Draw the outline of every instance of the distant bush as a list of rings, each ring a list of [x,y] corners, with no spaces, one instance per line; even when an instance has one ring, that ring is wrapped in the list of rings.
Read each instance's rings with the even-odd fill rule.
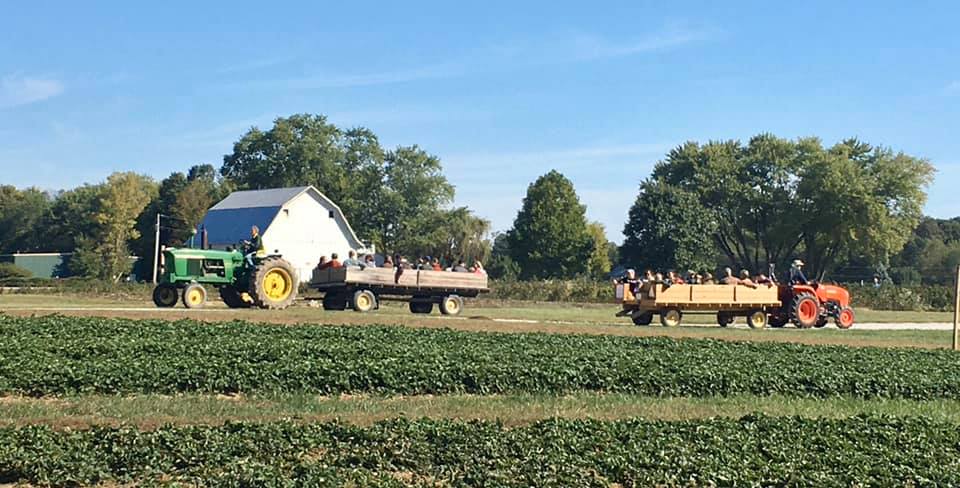
[[[33,274],[28,270],[23,268],[12,263],[4,262],[0,264],[0,280],[7,279],[21,279],[30,278]]]
[[[854,285],[849,287],[854,307],[863,307],[880,310],[913,311],[949,311],[953,309],[954,293],[953,288],[949,286],[937,285],[909,286],[890,286],[886,285],[879,287]]]
[[[560,302],[610,302],[614,300],[614,287],[609,281],[599,281],[588,279],[577,279],[575,280],[540,280],[532,281],[492,280],[490,284],[491,292],[488,298],[497,299]]]

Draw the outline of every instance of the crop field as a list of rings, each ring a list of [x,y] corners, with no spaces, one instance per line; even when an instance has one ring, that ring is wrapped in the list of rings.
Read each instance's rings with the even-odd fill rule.
[[[701,340],[537,334],[480,334],[449,330],[389,327],[267,326],[239,322],[216,324],[52,316],[43,318],[0,317],[0,392],[33,396],[70,393],[255,393],[305,391],[322,394],[363,393],[415,395],[457,393],[492,394],[525,392],[560,393],[575,391],[622,392],[657,396],[697,396],[741,394],[811,396],[837,396],[924,399],[960,396],[960,356],[948,351],[839,347]]]
[[[482,332],[435,326],[287,324],[54,315],[33,317],[0,314],[0,482],[55,486],[182,483],[209,486],[369,485],[418,486],[883,485],[955,485],[960,477],[960,355],[941,349],[808,344],[746,340],[538,332]]]
[[[674,422],[649,421],[548,420],[509,429],[495,422],[430,420],[391,420],[364,427],[331,422],[302,425],[289,422],[231,423],[220,426],[165,427],[148,432],[124,428],[96,428],[80,431],[56,431],[40,426],[0,430],[0,478],[40,484],[64,485],[110,483],[153,482],[229,486],[381,486],[617,486],[788,485],[820,486],[853,485],[955,485],[960,482],[960,463],[956,455],[960,432],[955,426],[918,419],[854,417],[838,421],[783,417],[745,416],[739,419],[710,419]]]

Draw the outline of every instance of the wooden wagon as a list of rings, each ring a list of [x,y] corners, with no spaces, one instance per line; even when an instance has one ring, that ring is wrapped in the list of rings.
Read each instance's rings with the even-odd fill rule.
[[[769,313],[780,309],[781,305],[777,286],[759,285],[755,288],[743,285],[722,285],[682,284],[668,286],[658,283],[643,283],[634,294],[629,284],[618,284],[616,291],[617,300],[623,307],[617,316],[630,316],[636,325],[649,325],[652,321],[654,314],[659,314],[662,326],[675,326],[680,324],[684,312],[697,313],[716,313],[718,325],[725,326],[731,324],[736,316],[746,316],[749,327],[758,328],[766,327]]]
[[[357,311],[366,312],[379,308],[379,302],[386,300],[407,301],[412,313],[427,314],[431,313],[435,304],[439,306],[441,313],[448,315],[457,315],[462,311],[465,297],[474,297],[489,291],[486,274],[424,270],[405,269],[398,279],[394,268],[342,268],[315,269],[309,286],[324,293],[323,305],[326,310],[345,310],[348,306]]]

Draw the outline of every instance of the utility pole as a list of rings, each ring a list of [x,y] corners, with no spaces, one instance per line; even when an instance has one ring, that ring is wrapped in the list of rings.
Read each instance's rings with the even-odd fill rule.
[[[152,283],[155,284],[157,283],[157,276],[159,261],[159,251],[160,229],[160,218],[161,216],[159,211],[156,216],[155,229],[155,243],[153,255],[154,260],[153,263],[153,270]]]
[[[954,351],[960,351],[960,265],[958,265],[957,270],[955,284],[955,301],[953,327],[953,336],[952,347]]]

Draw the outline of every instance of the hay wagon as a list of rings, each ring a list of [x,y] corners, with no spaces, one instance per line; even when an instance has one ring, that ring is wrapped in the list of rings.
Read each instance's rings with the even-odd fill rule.
[[[393,268],[352,268],[341,267],[314,271],[309,287],[324,293],[322,306],[327,310],[344,310],[348,307],[360,312],[368,312],[378,308],[381,301],[391,300],[408,302],[411,313],[430,314],[436,304],[443,315],[458,315],[464,307],[464,298],[472,298],[489,291],[487,276],[482,274],[441,271],[407,269],[397,278]]]
[[[635,294],[627,284],[618,284],[616,290],[616,298],[622,309],[617,316],[630,316],[635,325],[648,325],[652,322],[654,314],[659,314],[661,325],[670,327],[679,325],[684,313],[716,313],[718,325],[727,326],[738,316],[746,316],[748,325],[753,328],[766,328],[769,314],[781,307],[777,286],[760,285],[755,288],[741,285],[724,285],[680,284],[668,286],[658,283],[643,283]]]

